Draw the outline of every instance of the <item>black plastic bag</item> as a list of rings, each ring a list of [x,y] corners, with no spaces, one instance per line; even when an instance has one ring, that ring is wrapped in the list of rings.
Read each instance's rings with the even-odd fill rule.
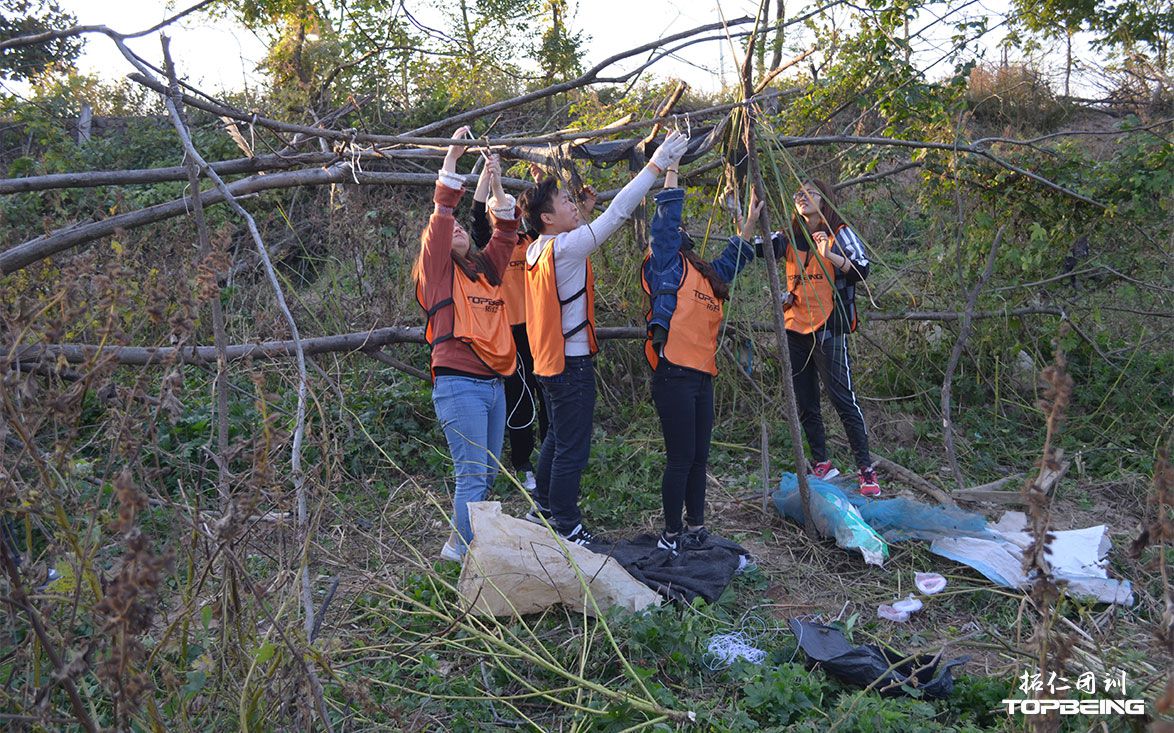
[[[969,656],[943,661],[931,655],[920,655],[900,664],[909,655],[874,645],[852,646],[837,628],[793,619],[788,623],[800,646],[814,666],[818,665],[830,675],[848,684],[866,687],[876,682],[872,689],[885,696],[909,694],[907,688],[915,688],[928,698],[945,698],[953,691],[952,669],[969,661]]]

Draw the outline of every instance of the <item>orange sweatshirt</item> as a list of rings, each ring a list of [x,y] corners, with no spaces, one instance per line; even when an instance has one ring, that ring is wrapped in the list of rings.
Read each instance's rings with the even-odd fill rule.
[[[456,189],[437,181],[434,193],[435,207],[423,236],[423,267],[425,276],[424,307],[430,310],[435,304],[452,297],[452,281],[455,267],[451,256],[454,222],[453,212],[463,193],[463,189]],[[469,374],[490,377],[497,376],[476,355],[468,344],[457,339],[446,339],[432,348],[431,363],[433,369],[450,369]],[[495,219],[493,235],[483,252],[497,278],[501,278],[517,243],[519,219],[516,215],[513,220]],[[451,304],[437,311],[433,318],[434,333],[443,334],[453,332],[453,308]],[[464,273],[457,271],[456,276],[465,277]]]

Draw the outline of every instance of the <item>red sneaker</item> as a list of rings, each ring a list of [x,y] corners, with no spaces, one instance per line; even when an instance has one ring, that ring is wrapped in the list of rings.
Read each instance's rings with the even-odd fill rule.
[[[863,496],[872,498],[880,496],[881,490],[877,478],[875,470],[871,467],[860,468],[858,475],[859,481],[859,493]]]
[[[827,481],[840,475],[840,472],[833,465],[829,459],[815,464],[810,470],[810,474],[819,479]]]

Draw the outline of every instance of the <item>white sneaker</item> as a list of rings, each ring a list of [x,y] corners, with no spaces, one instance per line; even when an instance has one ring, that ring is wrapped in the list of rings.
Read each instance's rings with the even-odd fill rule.
[[[462,555],[458,547],[460,540],[456,532],[452,532],[442,548],[440,552],[440,558],[444,560],[460,563],[462,560]]]
[[[521,482],[524,489],[528,492],[533,493],[536,489],[536,477],[534,471],[525,471],[523,473]]]
[[[460,563],[462,559],[458,549],[452,545],[446,542],[440,553],[440,558],[444,560]]]

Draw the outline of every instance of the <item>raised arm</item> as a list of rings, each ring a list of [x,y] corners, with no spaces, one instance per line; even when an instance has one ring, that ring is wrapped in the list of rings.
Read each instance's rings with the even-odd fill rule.
[[[493,233],[493,229],[489,221],[486,203],[489,196],[488,162],[482,168],[475,191],[473,195],[472,214],[470,225],[470,234],[476,248],[481,249],[487,245]]]
[[[501,182],[501,164],[499,156],[493,154],[486,163],[485,170],[487,174],[487,186],[492,193],[488,201],[488,208],[492,215],[492,235],[484,251],[496,275],[500,278],[504,273],[517,242],[519,221],[514,197],[504,191]]]
[[[728,283],[732,283],[741,270],[754,259],[754,247],[749,243],[765,202],[759,199],[756,194],[752,194],[747,214],[739,219],[739,232],[737,236],[731,237],[725,250],[711,263],[720,277]]]
[[[684,191],[678,188],[667,188],[656,195],[655,200],[657,206],[650,226],[651,238],[651,251],[650,264],[653,272],[660,273],[678,257],[681,244],[680,226],[682,218]]]
[[[657,205],[651,224],[651,254],[644,270],[644,276],[649,286],[651,301],[651,316],[647,325],[654,345],[660,352],[667,337],[667,330],[677,302],[677,292],[683,274],[680,253],[682,239],[680,229],[684,197],[684,191],[679,188],[665,188],[654,197]]]
[[[434,209],[422,237],[422,267],[427,281],[434,286],[445,281],[445,275],[451,272],[452,264],[451,258],[454,221],[453,212],[463,193],[463,179],[456,174],[456,164],[467,147],[453,144],[449,148],[439,173],[434,193]],[[453,137],[462,137],[468,134],[469,127],[461,127]]]
[[[585,257],[595,250],[629,218],[652,186],[658,175],[676,164],[686,151],[689,139],[679,132],[673,131],[665,139],[644,169],[619,192],[605,211],[594,221],[583,225],[560,238],[560,246],[563,253]]]

